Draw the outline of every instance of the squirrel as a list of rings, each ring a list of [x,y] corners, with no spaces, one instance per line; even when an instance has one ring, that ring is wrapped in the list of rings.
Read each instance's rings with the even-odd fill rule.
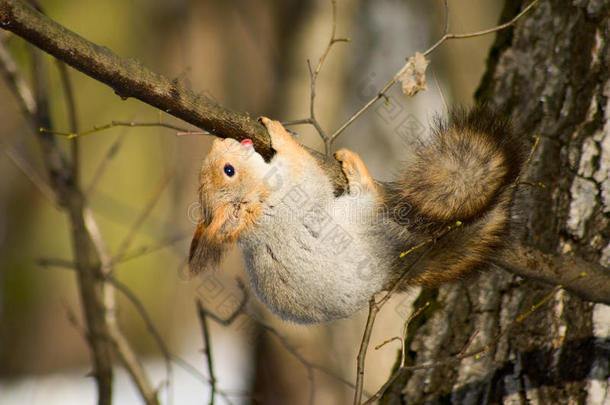
[[[227,249],[236,242],[241,247],[251,286],[262,302],[281,318],[299,323],[325,322],[349,316],[366,305],[373,295],[397,285],[402,290],[412,285],[435,287],[445,282],[466,278],[484,267],[485,263],[508,243],[515,184],[524,163],[523,144],[515,135],[508,120],[487,107],[479,106],[468,111],[460,110],[450,113],[447,121],[438,119],[429,139],[419,139],[411,160],[404,164],[397,179],[389,184],[374,181],[358,154],[346,149],[338,150],[334,156],[340,163],[348,184],[346,192],[337,197],[330,179],[313,156],[293,139],[280,123],[263,117],[258,120],[266,127],[275,155],[267,162],[256,152],[252,140],[216,139],[202,165],[199,192],[202,218],[195,230],[190,249],[189,266],[193,274],[216,267]]]

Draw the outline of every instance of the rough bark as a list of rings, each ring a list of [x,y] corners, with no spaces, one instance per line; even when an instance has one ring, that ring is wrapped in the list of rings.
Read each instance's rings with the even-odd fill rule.
[[[504,110],[517,121],[525,138],[536,134],[542,139],[524,179],[546,184],[545,188],[532,187],[524,190],[516,211],[523,221],[514,232],[522,243],[536,246],[544,251],[575,254],[607,267],[609,258],[610,190],[609,170],[610,148],[610,45],[609,5],[607,1],[581,1],[545,0],[509,31],[499,34],[489,57],[487,72],[477,93],[478,98]],[[608,357],[608,307],[602,304],[594,305],[564,291],[559,291],[546,303],[521,322],[515,321],[552,291],[547,286],[503,272],[491,272],[481,276],[474,284],[443,287],[434,300],[439,306],[425,314],[425,322],[408,336],[410,365],[457,354],[468,344],[470,350],[492,343],[498,334],[505,333],[480,359],[469,357],[450,367],[445,366],[412,372],[403,372],[389,388],[380,402],[386,404],[482,404],[495,403],[526,404],[607,404],[610,399]],[[510,1],[505,6],[503,21],[515,14],[523,5],[520,0]]]

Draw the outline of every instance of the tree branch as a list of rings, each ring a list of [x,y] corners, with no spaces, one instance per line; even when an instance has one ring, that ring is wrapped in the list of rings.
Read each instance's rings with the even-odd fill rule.
[[[76,69],[109,86],[122,98],[134,97],[186,121],[222,137],[232,137],[238,139],[251,138],[264,154],[270,154],[270,144],[264,128],[246,114],[234,112],[222,107],[206,96],[196,94],[163,76],[149,70],[135,60],[121,58],[107,48],[88,41],[35,10],[33,7],[19,0],[2,0],[0,4],[0,26],[20,36],[36,46],[70,65]]]
[[[494,263],[512,273],[528,279],[540,281],[552,285],[561,285],[566,290],[586,300],[610,305],[610,270],[599,264],[585,261],[581,258],[558,254],[547,254],[533,247],[520,244],[516,244],[504,250]]]

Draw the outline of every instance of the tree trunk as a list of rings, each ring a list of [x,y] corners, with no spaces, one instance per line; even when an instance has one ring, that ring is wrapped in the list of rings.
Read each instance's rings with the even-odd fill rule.
[[[489,56],[487,71],[476,95],[477,99],[502,109],[513,118],[525,140],[537,135],[540,141],[523,181],[544,183],[545,188],[524,186],[515,211],[521,222],[515,227],[515,237],[551,252],[573,253],[608,266],[610,257],[610,69],[610,33],[609,2],[601,0],[543,0],[511,29],[499,33]],[[465,357],[455,365],[402,373],[390,386],[380,402],[384,404],[486,404],[490,403],[529,404],[610,404],[609,363],[610,306],[593,305],[561,290],[520,323],[519,317],[552,292],[549,287],[521,279],[501,270],[493,270],[468,283],[446,286],[435,292],[423,292],[441,305],[423,316],[425,320],[407,335],[407,361],[416,364],[458,354],[467,345],[469,351],[490,345],[489,350],[479,357]],[[527,1],[507,0],[501,21],[507,21],[526,5]]]

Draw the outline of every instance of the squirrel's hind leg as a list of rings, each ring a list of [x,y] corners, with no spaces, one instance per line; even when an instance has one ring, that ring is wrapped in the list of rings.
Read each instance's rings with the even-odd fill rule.
[[[364,191],[369,191],[377,194],[377,189],[373,179],[365,165],[358,154],[346,149],[342,149],[334,153],[335,158],[341,163],[343,172],[348,180],[349,193],[352,194]]]

